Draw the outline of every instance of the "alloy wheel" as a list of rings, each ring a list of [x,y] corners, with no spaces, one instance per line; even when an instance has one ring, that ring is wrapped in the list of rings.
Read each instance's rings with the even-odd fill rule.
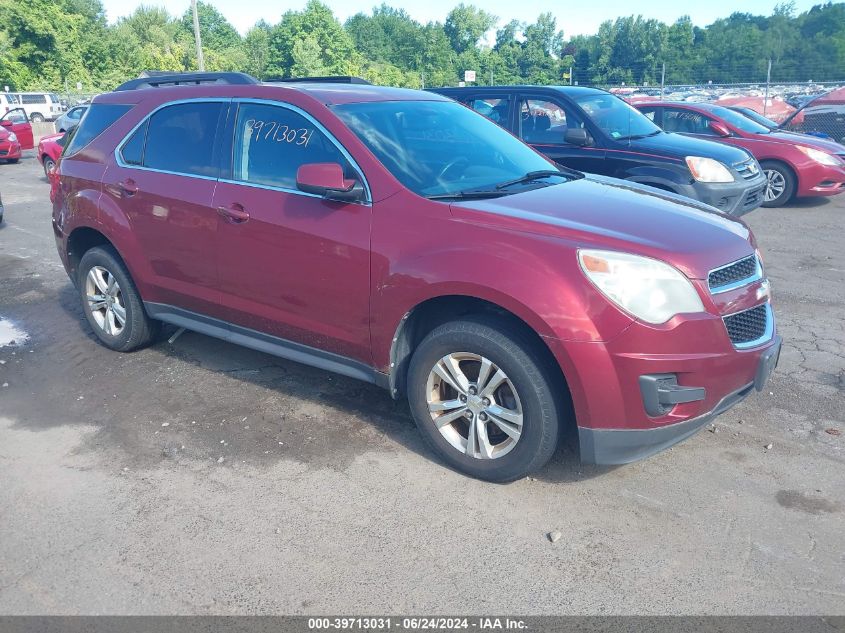
[[[509,453],[518,443],[523,431],[523,409],[515,387],[504,371],[487,358],[477,354],[466,352],[456,352],[443,357],[435,363],[428,376],[426,388],[427,405],[432,420],[443,437],[455,449],[475,459],[497,459]]]
[[[120,287],[116,279],[112,273],[102,266],[93,266],[86,275],[85,290],[86,298],[95,322],[105,333],[111,336],[119,336],[123,331],[126,324],[126,311]]]
[[[764,202],[772,202],[778,199],[784,192],[786,188],[786,180],[783,174],[776,170],[768,169],[763,171],[767,180],[764,192]]]

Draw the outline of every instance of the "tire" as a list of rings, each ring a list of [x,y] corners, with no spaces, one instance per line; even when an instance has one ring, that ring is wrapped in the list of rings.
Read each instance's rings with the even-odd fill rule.
[[[45,176],[49,177],[50,173],[55,169],[55,162],[48,156],[44,156],[42,161]]]
[[[39,122],[37,123],[44,122],[45,118],[42,114],[38,113],[33,113],[30,117],[30,122],[33,123]]]
[[[767,183],[764,192],[764,200],[762,206],[769,208],[775,208],[783,206],[791,201],[794,197],[797,185],[795,176],[791,169],[782,163],[771,161],[761,162],[761,166],[767,179]]]
[[[531,340],[502,320],[479,317],[475,319],[445,323],[429,333],[414,351],[409,367],[407,391],[411,410],[417,425],[428,444],[453,468],[474,478],[503,483],[519,479],[541,468],[552,456],[557,446],[560,428],[560,414],[563,409],[552,387],[551,372]],[[454,371],[450,372],[451,382],[441,378],[446,363],[455,363],[468,383],[462,392],[452,386],[459,382]],[[491,392],[489,401],[478,401],[486,393],[481,384],[491,385],[496,382],[497,370],[503,371],[507,379]],[[493,364],[487,373],[488,380],[479,380],[483,361]],[[468,442],[472,428],[483,430],[471,446]],[[438,426],[434,419],[446,418],[450,420]],[[518,437],[514,438],[514,429],[519,430]],[[515,423],[519,413],[521,424]]]
[[[149,318],[144,309],[142,300],[128,271],[116,251],[110,246],[98,246],[87,251],[80,261],[77,286],[85,315],[97,338],[107,347],[115,351],[128,352],[150,344],[155,340],[160,329],[160,323]],[[88,295],[104,298],[99,302],[100,308],[95,310],[92,302],[88,300]],[[119,323],[122,309],[123,323]],[[111,281],[117,284],[115,291]]]

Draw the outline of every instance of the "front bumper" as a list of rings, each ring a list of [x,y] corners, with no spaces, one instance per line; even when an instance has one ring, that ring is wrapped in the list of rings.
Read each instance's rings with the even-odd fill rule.
[[[742,180],[731,183],[710,183],[694,182],[684,186],[679,193],[688,197],[702,201],[733,217],[738,217],[750,212],[759,207],[763,202],[763,196],[766,180],[761,174],[751,180]]]
[[[13,143],[8,141],[0,143],[0,160],[13,159],[18,159],[22,157],[21,145],[17,142]]]
[[[755,389],[761,391],[778,362],[781,346],[781,337],[776,337],[760,356],[753,381],[728,394],[721,399],[714,408],[705,413],[690,419],[661,427],[648,429],[603,429],[579,427],[581,462],[603,465],[620,465],[647,458],[672,446],[690,437],[718,416],[743,400]]]
[[[833,196],[845,192],[845,168],[821,165],[815,165],[811,168],[803,170],[799,177],[799,186],[796,197],[812,197]]]

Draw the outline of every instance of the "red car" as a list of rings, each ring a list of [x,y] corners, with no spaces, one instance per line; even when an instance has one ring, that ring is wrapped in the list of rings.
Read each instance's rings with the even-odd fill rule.
[[[779,207],[798,197],[833,196],[845,191],[845,147],[835,142],[808,135],[771,129],[734,110],[714,104],[660,102],[635,105],[639,109],[667,132],[675,132],[719,141],[746,149],[758,160],[767,178],[763,207]]]
[[[38,158],[42,165],[46,176],[49,176],[55,169],[64,147],[65,132],[45,136],[39,141],[37,154]]]
[[[19,161],[22,155],[22,150],[32,149],[34,145],[32,127],[24,111],[20,107],[7,111],[0,119],[0,159],[8,163],[15,163]]]
[[[583,461],[616,465],[646,457],[684,439],[767,382],[781,350],[761,261],[748,226],[706,205],[637,184],[562,169],[483,116],[436,93],[364,85],[351,79],[267,85],[239,73],[196,73],[134,80],[95,99],[62,156],[53,220],[56,243],[91,328],[106,347],[126,352],[154,342],[162,321],[382,386],[395,398],[407,397],[421,434],[449,465],[479,478],[508,482],[538,469],[553,455],[563,425],[577,426]]]

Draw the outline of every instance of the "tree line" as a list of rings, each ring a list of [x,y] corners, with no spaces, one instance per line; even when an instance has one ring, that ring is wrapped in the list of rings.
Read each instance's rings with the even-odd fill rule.
[[[478,7],[462,3],[450,11],[443,22],[419,23],[403,10],[384,4],[351,17],[343,24],[321,0],[310,0],[302,10],[285,12],[275,25],[261,20],[242,36],[211,3],[199,2],[198,11],[206,70],[241,70],[262,79],[322,75],[358,75],[378,84],[412,87],[455,85],[467,70],[475,70],[478,84],[534,84],[577,83],[582,85],[659,84],[664,77],[667,84],[763,82],[771,59],[773,81],[793,82],[845,80],[845,3],[827,2],[798,14],[792,1],[776,5],[769,17],[737,12],[704,27],[695,26],[687,16],[670,24],[636,15],[605,21],[595,34],[567,38],[551,13],[542,13],[532,24],[513,20],[497,28],[499,18]],[[130,15],[109,25],[100,0],[0,0],[0,85],[15,90],[74,91],[78,81],[86,92],[107,90],[145,70],[197,70],[191,11],[175,17],[161,7],[141,6]]]

